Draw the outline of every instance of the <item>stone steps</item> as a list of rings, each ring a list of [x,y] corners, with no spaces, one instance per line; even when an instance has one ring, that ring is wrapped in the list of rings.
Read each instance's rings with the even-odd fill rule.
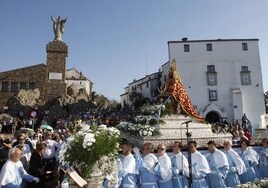
[[[261,143],[261,141],[264,137],[264,134],[266,129],[255,129],[254,134],[252,137],[252,142],[257,143]]]
[[[211,129],[211,125],[197,122],[192,119],[188,117],[182,116],[168,116],[170,117],[161,118],[161,121],[165,122],[164,124],[160,124],[158,128],[160,135],[158,136],[147,136],[143,137],[134,135],[130,135],[121,131],[121,136],[131,142],[135,145],[141,147],[144,142],[152,142],[155,146],[161,143],[165,144],[168,148],[176,141],[180,141],[184,144],[188,143],[187,142],[187,138],[186,134],[187,130],[186,126],[184,122],[191,121],[188,125],[189,133],[191,133],[191,139],[197,141],[199,147],[203,146],[207,146],[207,142],[210,140],[214,140],[218,144],[222,144],[224,139],[232,139],[232,134],[217,134],[213,133]]]

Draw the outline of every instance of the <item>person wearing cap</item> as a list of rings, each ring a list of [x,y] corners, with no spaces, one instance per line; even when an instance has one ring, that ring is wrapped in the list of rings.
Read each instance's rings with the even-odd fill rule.
[[[182,147],[183,147],[181,142],[175,141],[173,145],[172,146],[173,155],[171,155],[171,159],[173,175],[173,186],[174,188],[178,188],[182,187],[183,188],[187,188],[189,183],[187,177],[189,177],[189,166],[187,158],[181,153],[181,151]]]
[[[159,145],[158,143],[157,149],[158,159],[159,163],[158,164],[155,168],[156,173],[159,175],[158,186],[160,188],[173,188],[172,177],[172,171],[171,167],[172,167],[170,158],[169,157],[166,153],[166,147],[165,145],[160,143]]]
[[[20,159],[22,155],[22,151],[20,149],[16,148],[13,148],[9,150],[9,156],[8,154],[9,159],[8,160],[3,167],[0,174],[0,187],[3,188],[20,188],[22,185],[22,181],[25,180],[29,182],[33,182],[37,183],[39,182],[39,178],[28,174],[23,167],[22,163],[21,163]]]
[[[154,169],[158,163],[157,157],[153,154],[154,150],[153,144],[148,142],[149,143],[144,143],[141,149],[141,150],[143,157],[141,157],[140,152],[140,150],[136,147],[132,150],[134,151],[136,160],[137,168],[139,171],[140,176],[140,180],[141,188],[158,188],[158,182],[157,184],[158,178],[158,177]]]
[[[206,157],[210,168],[211,170],[211,172],[207,174],[207,182],[210,188],[211,187],[224,188],[226,187],[224,179],[225,179],[229,169],[229,164],[226,155],[221,151],[216,148],[216,144],[215,141],[211,140],[207,143],[209,153]]]
[[[229,170],[227,175],[225,179],[226,186],[229,187],[235,187],[240,184],[240,182],[239,175],[244,174],[242,173],[246,172],[246,168],[244,163],[242,159],[237,152],[232,149],[232,141],[227,139],[223,141],[224,150],[225,151],[223,151],[227,158],[229,165]]]
[[[192,184],[194,188],[208,188],[207,182],[205,178],[208,173],[210,173],[210,168],[205,156],[200,153],[196,148],[197,148],[197,142],[195,141],[189,141],[188,144],[189,150],[190,148],[191,155],[193,179],[191,180],[193,180]],[[190,163],[189,165],[191,165]]]

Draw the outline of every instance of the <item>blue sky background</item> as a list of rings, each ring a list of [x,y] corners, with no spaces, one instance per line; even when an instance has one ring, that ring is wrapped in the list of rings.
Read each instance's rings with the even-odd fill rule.
[[[68,17],[63,40],[69,47],[69,56],[67,60],[67,68],[75,68],[82,71],[84,75],[94,83],[93,88],[97,93],[102,94],[110,99],[120,100],[119,94],[124,93],[124,88],[129,83],[146,75],[157,71],[161,65],[168,61],[168,53],[167,42],[179,40],[183,37],[188,37],[189,40],[226,39],[258,38],[263,75],[264,91],[268,91],[268,77],[266,73],[268,69],[268,21],[267,0],[254,1],[250,0],[124,0],[47,0],[43,1],[31,0],[0,0],[0,72],[46,62],[46,44],[54,39],[51,17]]]

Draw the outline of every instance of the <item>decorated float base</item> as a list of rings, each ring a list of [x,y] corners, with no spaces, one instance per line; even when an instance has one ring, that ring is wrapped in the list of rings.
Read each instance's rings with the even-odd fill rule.
[[[136,146],[141,147],[144,143],[149,142],[153,143],[155,146],[160,143],[166,144],[167,148],[171,147],[174,141],[180,141],[184,144],[188,143],[187,142],[187,135],[186,137],[187,129],[185,122],[189,122],[188,125],[188,132],[191,133],[191,140],[195,140],[199,147],[207,146],[207,142],[210,140],[214,140],[219,145],[223,143],[224,139],[232,139],[232,135],[228,133],[224,134],[216,134],[212,132],[210,124],[200,123],[193,120],[192,118],[181,115],[170,115],[172,116],[167,116],[160,119],[165,123],[159,125],[158,129],[161,135],[155,136],[147,136],[143,137],[135,135],[131,135],[125,132],[121,132],[121,137],[128,140]]]

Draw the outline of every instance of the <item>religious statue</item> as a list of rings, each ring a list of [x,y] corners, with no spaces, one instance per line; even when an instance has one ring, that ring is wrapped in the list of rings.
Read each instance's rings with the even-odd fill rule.
[[[176,67],[176,62],[174,58],[171,64],[170,69],[167,80],[161,93],[162,96],[167,96],[171,97],[171,112],[172,114],[176,114],[185,113],[199,121],[203,121],[202,117],[198,114],[193,106],[185,89],[183,85],[179,74]]]
[[[53,29],[55,36],[54,41],[62,41],[62,34],[64,33],[64,29],[65,23],[67,19],[67,16],[66,19],[61,19],[60,15],[57,19],[56,19],[51,16],[51,20],[53,21]]]

